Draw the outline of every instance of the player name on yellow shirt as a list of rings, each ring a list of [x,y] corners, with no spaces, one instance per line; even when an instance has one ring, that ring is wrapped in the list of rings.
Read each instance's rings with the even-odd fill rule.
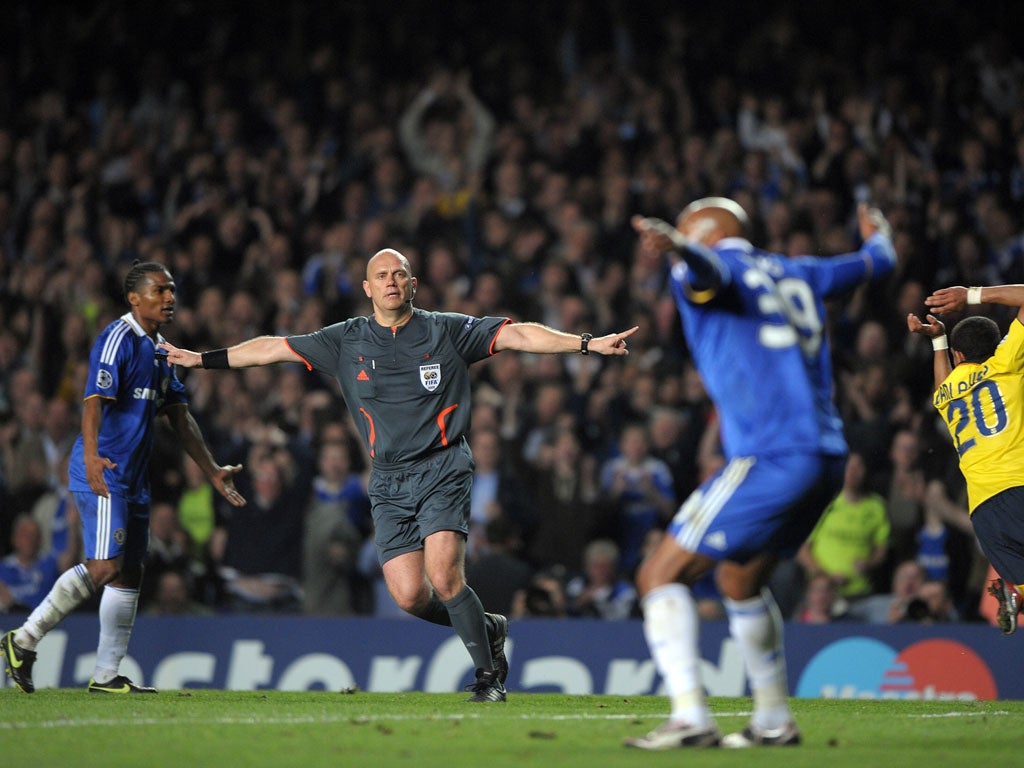
[[[933,397],[933,403],[936,408],[941,407],[944,403],[957,398],[967,392],[977,383],[987,378],[989,371],[989,365],[984,365],[979,370],[971,372],[967,377],[956,382],[945,381],[937,389]]]

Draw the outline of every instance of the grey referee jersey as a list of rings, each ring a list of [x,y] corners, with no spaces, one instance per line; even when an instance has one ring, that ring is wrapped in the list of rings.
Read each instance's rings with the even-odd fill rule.
[[[327,373],[338,379],[345,401],[376,466],[405,463],[458,442],[469,429],[471,413],[469,365],[493,354],[493,344],[499,330],[510,320],[506,318],[478,318],[456,313],[428,312],[414,307],[412,319],[397,329],[381,326],[371,317],[355,317],[306,335],[286,337],[286,342],[306,363],[310,369]]]

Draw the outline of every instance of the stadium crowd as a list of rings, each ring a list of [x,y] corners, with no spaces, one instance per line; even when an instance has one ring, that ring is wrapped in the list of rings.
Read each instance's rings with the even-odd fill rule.
[[[900,265],[884,285],[860,289],[831,311],[837,394],[853,456],[844,488],[803,552],[778,571],[774,590],[786,616],[795,621],[976,621],[987,569],[971,531],[956,454],[930,403],[932,349],[927,339],[907,333],[905,319],[935,287],[1024,282],[1024,66],[998,4],[983,13],[948,0],[890,8],[881,17],[839,4],[737,4],[760,22],[738,28],[720,11],[686,3],[498,3],[485,22],[472,2],[457,2],[443,19],[410,2],[401,22],[369,5],[286,4],[255,19],[189,4],[19,5],[0,72],[0,554],[0,610],[31,607],[34,593],[18,589],[39,562],[48,575],[74,551],[75,512],[66,492],[66,457],[77,431],[90,345],[97,331],[126,310],[118,289],[134,258],[165,263],[177,283],[177,318],[162,334],[183,348],[222,348],[259,334],[300,334],[369,310],[361,285],[367,259],[384,246],[407,255],[419,279],[417,307],[537,320],[566,331],[602,333],[638,325],[627,358],[503,354],[475,367],[472,447],[476,458],[468,578],[489,610],[522,615],[622,617],[638,616],[632,574],[683,498],[721,462],[715,416],[688,356],[662,265],[639,251],[629,220],[636,213],[671,219],[692,199],[717,194],[737,199],[753,218],[753,242],[789,255],[842,253],[857,249],[856,203],[870,200],[892,222]],[[376,563],[364,479],[368,464],[333,383],[293,366],[225,371],[181,370],[195,415],[218,458],[246,466],[237,480],[248,506],[228,508],[172,440],[158,440],[154,453],[152,535],[142,608],[150,612],[253,611],[396,615]],[[703,617],[721,617],[712,582],[701,595]],[[1012,313],[993,315],[1005,330]]]

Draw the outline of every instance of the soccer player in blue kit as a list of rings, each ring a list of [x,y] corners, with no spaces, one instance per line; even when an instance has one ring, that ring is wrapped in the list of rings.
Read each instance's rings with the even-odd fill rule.
[[[469,365],[504,350],[542,353],[628,355],[625,339],[638,329],[596,337],[566,333],[535,323],[514,322],[502,317],[479,318],[457,313],[430,312],[413,307],[417,281],[404,254],[385,248],[369,259],[362,289],[373,305],[370,317],[355,317],[302,336],[261,336],[228,348],[198,353],[163,344],[172,363],[188,367],[237,368],[284,362],[299,363],[335,377],[373,463],[368,487],[378,555],[390,594],[404,611],[430,622],[455,628],[474,664],[476,679],[469,702],[505,702],[507,618],[487,612],[465,578],[465,555],[474,462],[466,439],[471,414]]]
[[[802,738],[788,705],[782,619],[766,583],[778,559],[794,555],[841,486],[847,452],[841,421],[832,399],[832,377],[823,301],[891,271],[897,261],[882,213],[861,204],[857,220],[864,243],[859,252],[828,258],[788,258],[755,248],[746,238],[748,216],[736,202],[725,198],[704,198],[689,205],[679,216],[676,228],[658,219],[633,218],[643,248],[672,254],[671,284],[690,351],[719,414],[726,465],[684,501],[658,547],[643,562],[636,577],[643,608],[645,637],[671,700],[670,719],[643,737],[627,739],[626,746],[650,750],[718,746],[735,747],[797,745]],[[741,650],[755,705],[750,723],[740,732],[722,736],[707,705],[699,669],[698,618],[690,587],[713,568],[726,607],[731,635]]]
[[[101,331],[92,348],[82,416],[82,431],[73,447],[69,464],[69,486],[80,512],[86,561],[64,572],[46,597],[19,629],[6,632],[0,641],[6,667],[15,684],[28,694],[35,690],[32,675],[37,643],[77,606],[102,589],[99,606],[100,631],[95,670],[87,689],[92,693],[156,693],[156,688],[141,686],[118,672],[133,628],[149,533],[149,465],[156,416],[165,415],[185,450],[194,459],[216,489],[235,507],[246,503],[234,486],[233,477],[242,467],[217,465],[188,407],[185,390],[158,345],[163,340],[157,329],[174,319],[175,285],[165,266],[155,262],[135,262],[126,274],[123,289],[131,310]]]

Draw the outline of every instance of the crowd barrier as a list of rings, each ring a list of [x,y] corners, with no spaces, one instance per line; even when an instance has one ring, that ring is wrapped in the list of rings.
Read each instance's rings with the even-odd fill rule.
[[[232,615],[208,617],[138,617],[122,671],[137,681],[163,689],[206,688],[237,690],[338,690],[455,692],[472,680],[472,664],[466,651],[451,629],[407,619],[273,617]],[[987,699],[1024,699],[1024,655],[1017,652],[1020,637],[1003,637],[996,628],[979,624],[887,626],[843,623],[821,626],[787,625],[786,652],[790,692],[802,698]],[[506,687],[515,692],[605,693],[619,695],[664,694],[663,687],[648,653],[640,621],[536,620],[513,621],[507,649],[512,668]],[[72,614],[40,644],[34,677],[37,688],[84,686],[93,672],[98,625],[95,615]],[[703,677],[710,696],[746,695],[741,653],[729,636],[725,622],[704,624],[701,639]],[[0,628],[18,624],[19,616],[0,617]]]

